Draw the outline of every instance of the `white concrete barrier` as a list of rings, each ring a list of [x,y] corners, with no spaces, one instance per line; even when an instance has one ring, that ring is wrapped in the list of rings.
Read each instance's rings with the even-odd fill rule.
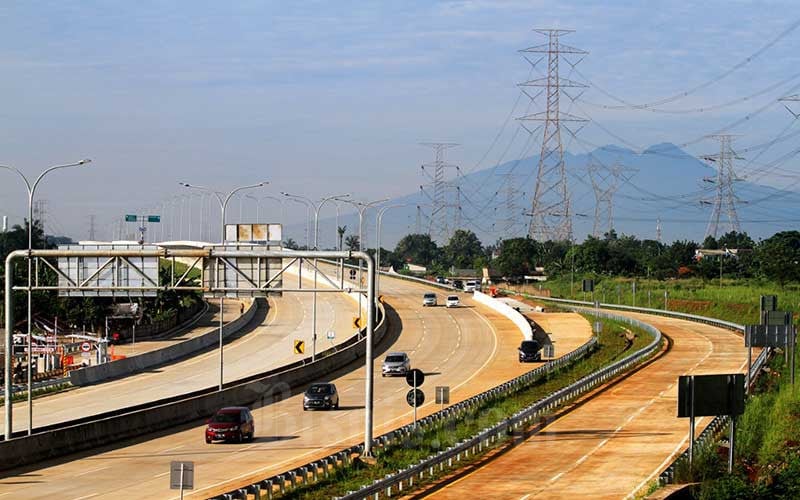
[[[503,315],[513,322],[520,330],[525,340],[533,340],[533,331],[527,319],[519,312],[505,303],[481,292],[476,290],[473,297],[476,301],[490,308]]]

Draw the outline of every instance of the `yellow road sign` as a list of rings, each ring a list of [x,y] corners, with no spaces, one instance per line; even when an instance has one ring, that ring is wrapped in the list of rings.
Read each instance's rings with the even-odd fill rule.
[[[354,317],[353,320],[353,326],[358,329],[360,329],[364,326],[363,323],[363,319],[360,317]]]
[[[294,353],[297,354],[303,354],[305,349],[305,342],[302,340],[294,340]]]

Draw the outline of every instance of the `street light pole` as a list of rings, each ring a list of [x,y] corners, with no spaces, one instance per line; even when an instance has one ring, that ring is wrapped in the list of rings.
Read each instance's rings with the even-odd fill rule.
[[[369,207],[388,201],[389,198],[368,202],[366,203],[353,201],[348,199],[336,198],[338,201],[342,201],[351,204],[357,209],[359,217],[359,251],[363,251],[363,217],[365,212]],[[358,278],[358,286],[360,287],[363,280],[362,262],[359,259]],[[361,293],[359,293],[358,315],[361,317],[362,310],[361,303]],[[368,360],[368,365],[371,365],[372,360]],[[374,308],[374,304],[369,306]]]
[[[385,212],[391,209],[410,206],[410,204],[396,204],[383,207],[378,212],[376,224],[376,265],[375,263],[376,271],[375,279],[376,281],[376,295],[380,297],[380,277],[381,247],[381,229],[382,219]]]
[[[24,174],[14,167],[0,165],[0,167],[17,173],[25,183],[28,194],[28,229],[27,284],[27,344],[28,348],[27,365],[27,393],[28,413],[28,435],[32,435],[33,422],[32,399],[32,332],[31,324],[32,320],[32,292],[31,288],[32,276],[32,264],[31,259],[33,219],[33,202],[36,188],[46,174],[54,170],[78,166],[90,163],[91,159],[85,159],[78,162],[50,167],[43,171],[35,180],[32,185]],[[11,377],[10,363],[12,359],[6,359],[6,377]],[[7,411],[7,432],[11,431],[11,412]],[[6,404],[10,403],[12,395],[6,392],[5,397]],[[5,276],[7,283],[11,280],[12,276]],[[12,336],[14,332],[9,332]]]
[[[211,193],[217,200],[220,204],[221,212],[220,245],[224,246],[225,240],[225,214],[228,203],[234,194],[245,189],[262,187],[270,183],[265,181],[256,184],[237,187],[226,195],[223,200],[223,194],[205,187],[194,185],[183,182],[179,184],[185,187],[207,192]],[[219,381],[218,390],[221,391],[223,387],[223,375],[224,371],[223,356],[223,335],[224,313],[224,297],[227,292],[223,290],[220,296],[219,327]]]
[[[319,222],[319,214],[322,207],[328,201],[340,198],[348,197],[351,195],[347,194],[326,197],[316,204],[307,197],[281,192],[286,197],[305,203],[307,207],[313,208],[314,212],[314,250],[318,250]],[[315,257],[314,262],[314,276],[313,285],[314,287],[312,309],[312,363],[316,360],[317,323],[317,287],[318,271],[317,260]]]

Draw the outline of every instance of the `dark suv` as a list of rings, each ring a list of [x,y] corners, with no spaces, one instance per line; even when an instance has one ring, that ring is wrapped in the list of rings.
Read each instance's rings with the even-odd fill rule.
[[[336,387],[333,383],[316,383],[309,386],[304,395],[303,402],[303,407],[304,411],[311,409],[339,409],[339,396]]]
[[[252,442],[254,435],[254,423],[252,415],[247,407],[228,407],[218,410],[207,422],[207,427],[205,433],[205,439],[206,443],[210,443],[215,440],[219,440],[241,442],[246,439]]]
[[[538,341],[534,340],[523,340],[518,350],[519,354],[519,362],[528,362],[541,361],[541,347]]]

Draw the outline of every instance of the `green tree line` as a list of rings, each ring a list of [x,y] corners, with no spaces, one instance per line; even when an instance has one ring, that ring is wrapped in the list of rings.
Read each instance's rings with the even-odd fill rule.
[[[516,238],[501,240],[485,246],[471,230],[457,230],[446,244],[440,246],[426,234],[410,234],[403,237],[393,250],[381,249],[381,265],[393,265],[398,271],[407,263],[425,266],[430,274],[446,274],[450,268],[479,270],[488,266],[498,274],[510,278],[533,274],[536,268],[543,268],[546,275],[557,276],[573,271],[586,275],[617,277],[646,277],[659,280],[687,277],[697,277],[711,280],[722,276],[730,278],[764,278],[782,285],[800,281],[800,231],[782,231],[757,242],[745,233],[730,232],[718,238],[708,237],[702,243],[686,240],[678,240],[668,244],[652,240],[640,240],[634,236],[620,235],[612,231],[599,238],[590,236],[580,243],[565,241],[538,241],[528,238]],[[697,249],[725,250],[738,249],[737,254],[714,255],[697,258]],[[350,247],[358,245],[356,236]]]

